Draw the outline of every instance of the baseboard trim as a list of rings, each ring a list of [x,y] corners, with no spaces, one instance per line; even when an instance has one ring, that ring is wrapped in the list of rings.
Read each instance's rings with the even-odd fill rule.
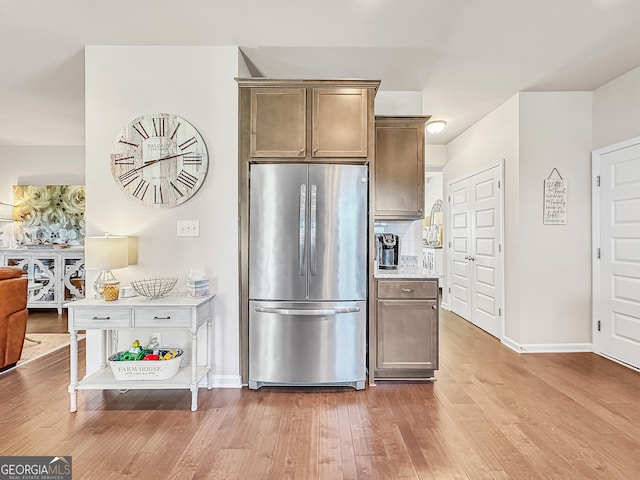
[[[242,388],[241,375],[213,375],[213,388]]]
[[[502,343],[509,348],[518,353],[570,353],[593,352],[593,345],[590,343],[577,343],[555,344],[520,344],[505,336],[502,340]]]
[[[640,373],[640,367],[623,361],[616,358],[600,352],[593,352],[600,356],[616,363],[633,370]]]

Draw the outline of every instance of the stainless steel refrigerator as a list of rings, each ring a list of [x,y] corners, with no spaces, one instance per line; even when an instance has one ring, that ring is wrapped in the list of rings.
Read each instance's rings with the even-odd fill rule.
[[[329,164],[255,164],[250,167],[249,273],[249,388],[255,389],[265,385],[343,385],[364,389],[366,373],[366,330],[368,171],[366,166]]]

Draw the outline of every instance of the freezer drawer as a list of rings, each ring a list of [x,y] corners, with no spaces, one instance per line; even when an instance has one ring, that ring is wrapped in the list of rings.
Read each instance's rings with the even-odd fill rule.
[[[350,302],[263,302],[251,301],[250,305],[249,322],[249,387],[255,389],[265,385],[311,385],[316,386],[345,385],[360,389],[364,388],[366,373],[366,301]]]

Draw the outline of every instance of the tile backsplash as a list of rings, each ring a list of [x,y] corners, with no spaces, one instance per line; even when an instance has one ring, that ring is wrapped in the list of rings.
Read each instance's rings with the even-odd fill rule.
[[[418,265],[422,265],[422,232],[423,224],[421,219],[417,221],[396,221],[376,222],[374,230],[375,234],[386,233],[392,233],[398,235],[399,241],[399,256],[417,256]]]

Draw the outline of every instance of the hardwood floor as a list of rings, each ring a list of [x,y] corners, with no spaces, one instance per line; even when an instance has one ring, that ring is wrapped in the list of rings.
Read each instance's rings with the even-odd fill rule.
[[[29,309],[29,314],[27,322],[27,334],[32,333],[68,333],[67,324],[67,310],[64,308],[62,314],[58,315],[57,309]]]
[[[486,334],[448,311],[441,311],[441,366],[435,383],[386,382],[359,392],[349,389],[280,388],[199,390],[199,411],[191,413],[189,391],[80,391],[78,413],[68,413],[68,348],[0,376],[0,401],[3,427],[0,455],[72,455],[74,479],[97,479],[339,479],[626,479],[638,478],[640,470],[640,374],[590,353],[517,355]]]

